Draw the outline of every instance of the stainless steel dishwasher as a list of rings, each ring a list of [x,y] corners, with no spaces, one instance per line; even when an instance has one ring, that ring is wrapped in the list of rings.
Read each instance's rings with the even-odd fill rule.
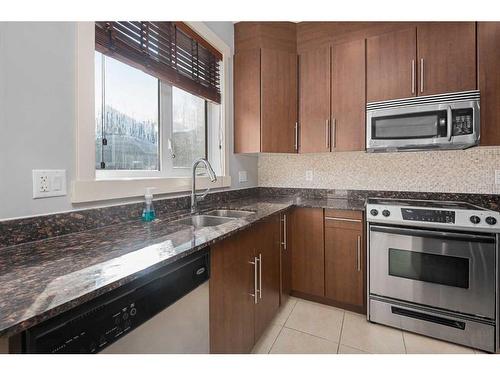
[[[97,353],[122,354],[171,353],[209,353],[209,250],[205,249],[143,276],[119,288],[85,304],[40,324],[26,331],[23,338],[23,353]]]

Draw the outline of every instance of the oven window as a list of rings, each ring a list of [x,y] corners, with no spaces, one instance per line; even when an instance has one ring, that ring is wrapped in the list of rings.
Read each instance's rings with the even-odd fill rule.
[[[398,139],[433,138],[441,136],[446,127],[445,118],[440,110],[433,112],[419,113],[378,117],[372,118],[372,139]]]
[[[389,248],[389,275],[399,277],[428,282],[449,286],[458,287],[467,289],[469,286],[469,259],[465,258],[416,252],[398,249]]]

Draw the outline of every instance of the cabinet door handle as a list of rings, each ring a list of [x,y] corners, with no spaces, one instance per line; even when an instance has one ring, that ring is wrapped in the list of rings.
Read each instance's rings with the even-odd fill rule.
[[[251,295],[254,299],[254,304],[257,304],[258,302],[258,284],[257,286],[258,279],[258,275],[257,266],[258,258],[256,257],[254,257],[254,261],[252,262],[248,262],[254,266],[254,294],[250,293],[250,297]]]
[[[332,121],[332,148],[336,148],[336,118],[334,117]]]
[[[357,239],[357,271],[359,272],[361,269],[361,236],[358,236]]]
[[[415,59],[412,59],[411,66],[411,93],[414,94],[415,94]]]
[[[259,263],[259,298],[262,299],[262,255],[263,254],[259,253],[258,263]]]
[[[424,60],[422,57],[420,60],[420,92],[423,93],[424,91]]]
[[[283,216],[283,242],[284,250],[288,249],[287,248],[287,217],[285,213]]]
[[[298,122],[295,122],[295,140],[294,147],[295,151],[298,151]]]
[[[329,119],[326,119],[325,126],[326,149],[330,149],[330,123]]]

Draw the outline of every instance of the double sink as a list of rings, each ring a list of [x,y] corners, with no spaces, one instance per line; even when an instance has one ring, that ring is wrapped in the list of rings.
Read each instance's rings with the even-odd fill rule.
[[[196,228],[211,227],[216,226],[241,218],[248,216],[255,213],[253,211],[239,210],[232,210],[220,209],[210,211],[204,214],[195,215],[174,221],[174,223],[179,224],[183,224],[192,226]]]

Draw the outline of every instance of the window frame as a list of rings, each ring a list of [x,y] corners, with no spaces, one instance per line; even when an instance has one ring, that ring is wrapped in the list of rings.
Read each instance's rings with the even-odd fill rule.
[[[75,67],[76,95],[76,109],[75,113],[77,128],[75,140],[76,154],[76,173],[72,186],[71,199],[73,203],[80,203],[142,196],[146,187],[155,187],[154,194],[161,194],[189,192],[191,184],[191,177],[187,176],[175,177],[130,175],[126,177],[113,177],[105,179],[97,178],[95,163],[95,103],[94,70],[95,32],[94,22],[77,22],[76,33]],[[212,157],[211,163],[218,165],[220,172],[216,183],[211,183],[207,177],[200,177],[198,182],[199,188],[222,188],[231,186],[231,178],[229,174],[229,139],[227,138],[230,112],[229,96],[230,92],[230,61],[232,57],[231,48],[202,22],[189,22],[188,25],[222,53],[223,59],[221,65],[221,99],[219,117],[220,128],[216,130],[208,128],[206,132],[208,157]],[[214,142],[218,142],[217,154],[214,154],[214,147]],[[207,122],[211,115],[208,109],[206,118]]]

